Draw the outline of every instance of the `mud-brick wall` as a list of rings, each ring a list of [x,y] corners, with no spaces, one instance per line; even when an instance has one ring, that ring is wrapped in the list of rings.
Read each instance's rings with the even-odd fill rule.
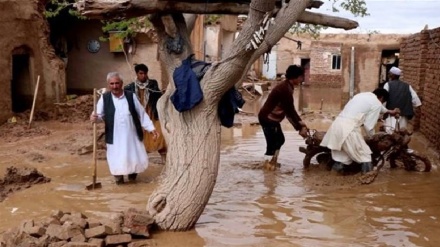
[[[327,87],[340,88],[342,84],[343,79],[342,74],[342,70],[332,70],[332,55],[341,55],[341,50],[342,44],[334,42],[326,42],[314,41],[311,45],[312,49],[310,55],[311,62],[310,63],[310,85],[315,87]],[[342,69],[342,63],[341,66]]]
[[[0,98],[0,124],[4,123],[9,118],[15,114],[12,109],[13,85],[18,80],[13,80],[14,70],[14,64],[13,60],[15,55],[25,55],[29,56],[28,66],[25,62],[23,67],[27,67],[16,76],[22,78],[23,83],[20,88],[23,90],[20,95],[21,98],[15,99],[16,103],[26,101],[32,102],[37,79],[39,74],[40,78],[35,109],[41,109],[46,106],[53,106],[53,103],[65,97],[65,75],[63,62],[55,56],[54,51],[48,40],[49,28],[43,14],[44,7],[40,1],[28,0],[0,0],[0,7],[1,11],[0,20],[0,31],[3,35],[0,36],[0,81],[3,95]]]
[[[440,150],[440,117],[440,88],[440,28],[430,30],[424,30],[407,38],[403,39],[401,46],[401,53],[400,68],[403,70],[401,79],[411,84],[418,94],[422,101],[422,106],[417,110],[414,122],[415,128],[420,130],[428,139],[434,145],[437,150]]]

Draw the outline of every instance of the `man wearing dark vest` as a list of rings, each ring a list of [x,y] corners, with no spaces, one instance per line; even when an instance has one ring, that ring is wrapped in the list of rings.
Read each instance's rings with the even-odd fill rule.
[[[107,146],[107,160],[111,174],[115,177],[116,184],[122,184],[124,181],[124,175],[128,175],[128,180],[133,182],[136,178],[138,173],[143,172],[148,166],[148,157],[143,144],[143,129],[147,130],[157,139],[158,134],[150,118],[137,98],[132,92],[123,90],[123,81],[118,72],[110,72],[107,76],[108,87],[110,91],[103,94],[97,104],[97,112],[91,114],[91,121],[95,122],[99,120],[103,120],[105,124],[105,138]]]
[[[417,94],[413,88],[407,83],[399,80],[401,74],[401,70],[396,67],[392,67],[389,72],[389,81],[385,84],[383,88],[389,92],[389,98],[386,105],[386,108],[391,109],[400,108],[400,115],[399,122],[400,128],[407,128],[408,120],[412,119],[414,115],[414,107],[418,107],[422,104]],[[385,131],[389,133],[393,131],[396,126],[396,118],[392,116],[388,116],[385,121]]]

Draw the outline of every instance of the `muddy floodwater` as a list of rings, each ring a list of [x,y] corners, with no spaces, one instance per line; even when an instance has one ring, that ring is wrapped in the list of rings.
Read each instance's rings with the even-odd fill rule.
[[[286,139],[280,155],[281,168],[273,173],[258,168],[257,164],[262,161],[265,148],[265,141],[261,128],[250,121],[235,128],[222,130],[221,162],[217,183],[210,200],[194,230],[188,232],[170,233],[152,233],[157,246],[332,246],[440,246],[440,182],[436,157],[432,157],[434,167],[430,173],[418,173],[384,167],[374,183],[361,186],[355,179],[333,175],[324,169],[314,168],[307,171],[302,168],[303,154],[298,151],[299,146],[304,145],[304,141],[287,123],[283,123]],[[19,137],[0,142],[0,175],[9,165],[35,167],[46,176],[51,178],[51,182],[35,186],[12,194],[0,204],[0,232],[14,226],[27,219],[38,219],[49,215],[51,210],[80,211],[90,216],[108,217],[113,213],[132,207],[143,209],[149,196],[157,184],[156,180],[163,166],[158,155],[150,154],[150,168],[140,175],[137,184],[115,185],[104,160],[98,161],[98,181],[102,183],[102,190],[88,191],[83,188],[91,182],[92,155],[77,155],[77,149],[91,142],[91,127],[89,123],[74,124],[54,122],[35,122],[36,126],[51,130],[50,134],[32,137]],[[331,118],[316,117],[307,119],[310,128],[325,130],[331,122]],[[410,147],[424,152],[423,140],[416,139]],[[256,106],[252,105],[245,110],[251,110]],[[321,105],[319,98],[314,105]]]

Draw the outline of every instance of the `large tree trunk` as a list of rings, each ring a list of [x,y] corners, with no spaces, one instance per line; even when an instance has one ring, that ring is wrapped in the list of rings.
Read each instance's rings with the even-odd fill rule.
[[[220,124],[217,112],[218,104],[221,96],[239,80],[248,61],[252,55],[253,51],[243,52],[245,43],[242,41],[242,48],[240,54],[235,54],[230,57],[227,62],[221,62],[212,66],[210,70],[206,73],[201,83],[204,96],[204,100],[194,108],[186,112],[180,113],[175,110],[170,100],[170,96],[174,91],[174,84],[171,79],[166,92],[158,103],[159,116],[161,120],[163,132],[168,146],[167,163],[165,167],[158,186],[149,198],[147,209],[154,217],[157,224],[161,229],[174,230],[186,230],[192,228],[202,213],[210,197],[216,181],[220,154]],[[170,79],[175,67],[179,66],[182,60],[192,53],[189,42],[189,33],[186,27],[182,14],[173,14],[175,27],[169,21],[159,17],[154,17],[152,21],[158,33],[160,42],[160,57],[166,65],[167,63]],[[179,35],[184,38],[186,50],[180,55],[169,54],[164,48],[164,42],[167,36]],[[257,12],[249,17],[253,22],[245,33],[241,34],[249,38],[259,26],[258,24],[263,17],[265,12],[273,9],[274,1],[254,6],[264,12]]]
[[[175,14],[171,16],[156,16],[151,19],[159,35],[159,47],[160,57],[168,72],[169,84],[166,92],[158,102],[158,109],[164,135],[168,146],[167,163],[161,176],[158,186],[149,198],[147,209],[154,217],[157,224],[161,229],[184,230],[191,228],[196,222],[204,208],[212,192],[217,174],[219,159],[220,137],[220,128],[216,105],[213,101],[207,100],[207,94],[201,103],[191,110],[181,113],[177,112],[169,99],[175,89],[172,74],[176,67],[180,65],[182,60],[192,53],[189,38],[189,34],[182,14]],[[181,55],[169,54],[165,47],[165,40],[170,37],[182,36],[185,43],[185,50]]]

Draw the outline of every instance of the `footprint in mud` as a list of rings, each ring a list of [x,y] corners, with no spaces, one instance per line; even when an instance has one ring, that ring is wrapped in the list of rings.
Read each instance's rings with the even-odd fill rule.
[[[27,158],[30,160],[34,162],[38,162],[40,163],[44,161],[45,160],[46,160],[45,156],[41,155],[43,154],[33,152],[28,154],[27,153]]]

